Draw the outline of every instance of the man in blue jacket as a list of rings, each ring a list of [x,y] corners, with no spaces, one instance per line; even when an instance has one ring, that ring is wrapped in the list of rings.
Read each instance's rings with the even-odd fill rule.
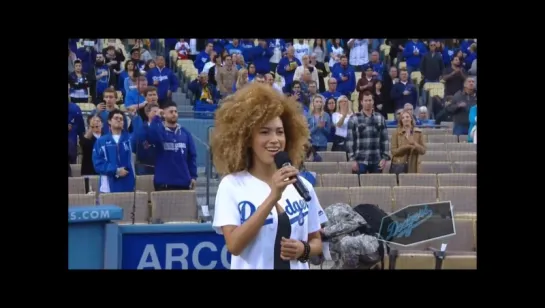
[[[405,104],[409,103],[413,106],[413,110],[417,105],[417,95],[416,86],[408,80],[408,73],[406,69],[401,69],[400,74],[400,81],[394,85],[391,90],[390,97],[394,101],[395,109],[404,109]]]
[[[336,78],[337,82],[337,91],[350,98],[353,91],[354,92],[356,85],[356,81],[355,72],[352,66],[348,66],[348,59],[346,55],[342,55],[340,61],[340,65],[335,66],[332,73],[331,77]]]
[[[201,51],[196,57],[194,64],[195,68],[197,68],[199,74],[200,73],[201,73],[203,69],[205,64],[210,61],[211,61],[211,53],[213,50],[213,44],[211,43],[207,43],[205,50]]]
[[[287,53],[286,57],[283,57],[278,64],[277,69],[278,74],[283,77],[285,82],[283,89],[284,93],[290,93],[296,68],[302,64],[295,56],[295,50],[293,46],[291,46],[287,49]]]
[[[155,191],[173,190],[191,190],[195,188],[197,176],[196,153],[196,148],[191,133],[177,123],[178,117],[178,113],[174,102],[168,101],[164,110],[160,110],[153,118],[148,131],[147,137],[149,143],[155,146],[156,154],[154,181]],[[161,117],[165,117],[163,122]]]
[[[165,58],[159,55],[156,59],[156,67],[147,72],[146,76],[148,84],[153,84],[153,86],[157,87],[158,97],[158,103],[161,108],[163,108],[165,103],[172,98],[172,93],[176,92],[179,86],[179,81],[175,74],[167,67],[165,67]]]
[[[420,71],[420,62],[423,57],[427,52],[427,49],[425,45],[417,39],[413,38],[406,44],[404,49],[403,54],[406,60],[407,70],[410,78],[410,76],[413,71]]]
[[[270,71],[270,66],[269,62],[272,55],[273,55],[273,51],[269,48],[268,49],[267,43],[265,39],[260,39],[258,46],[253,48],[251,54],[251,58],[256,68],[256,73],[264,75]]]
[[[124,120],[123,113],[119,110],[113,110],[108,115],[108,123],[110,126],[110,132],[100,137],[95,143],[92,156],[92,159],[95,170],[100,176],[100,193],[107,193],[132,192],[135,187],[135,174],[132,162],[132,152],[129,132],[123,130]]]

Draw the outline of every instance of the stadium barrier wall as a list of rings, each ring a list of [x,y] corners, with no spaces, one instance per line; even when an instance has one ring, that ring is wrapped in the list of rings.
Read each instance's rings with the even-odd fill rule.
[[[116,206],[99,206],[69,208],[69,269],[217,269],[226,269],[230,268],[231,255],[228,251],[223,236],[215,232],[210,223],[155,224],[147,225],[119,225],[111,221],[123,219],[123,210]]]

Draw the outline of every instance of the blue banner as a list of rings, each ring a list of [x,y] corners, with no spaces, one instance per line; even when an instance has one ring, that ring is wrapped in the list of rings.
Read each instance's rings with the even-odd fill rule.
[[[153,233],[143,234],[133,233],[123,234],[122,239],[122,269],[230,269],[231,254],[228,251],[223,236],[213,232],[188,232],[186,233]]]

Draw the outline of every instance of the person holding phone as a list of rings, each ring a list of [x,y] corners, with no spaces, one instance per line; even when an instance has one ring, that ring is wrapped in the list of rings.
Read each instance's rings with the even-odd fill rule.
[[[92,155],[92,159],[95,171],[100,175],[100,186],[99,191],[102,193],[132,192],[135,187],[135,174],[132,161],[132,152],[130,139],[130,135],[127,131],[123,129],[125,117],[121,111],[116,109],[108,113],[108,123],[110,127],[110,131],[98,139],[95,143]]]

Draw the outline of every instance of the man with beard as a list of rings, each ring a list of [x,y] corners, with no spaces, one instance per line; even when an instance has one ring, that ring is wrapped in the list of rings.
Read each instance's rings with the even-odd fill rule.
[[[156,155],[154,181],[155,191],[176,190],[191,190],[195,188],[197,176],[196,150],[193,138],[190,132],[177,123],[178,115],[176,105],[173,101],[168,101],[163,110],[158,110],[150,123],[147,138],[149,144],[155,146]]]
[[[90,93],[96,106],[102,101],[103,94],[108,87],[113,89],[116,82],[116,76],[111,67],[105,63],[105,59],[102,53],[97,53],[96,58],[95,65],[91,69],[88,76],[91,84]]]

